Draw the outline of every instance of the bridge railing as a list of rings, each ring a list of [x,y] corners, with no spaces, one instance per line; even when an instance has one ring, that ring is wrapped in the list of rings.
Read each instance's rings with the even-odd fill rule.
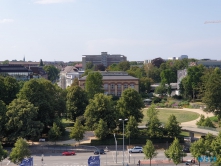
[[[197,128],[210,130],[219,132],[220,130],[221,132],[221,129],[217,128],[208,127],[202,126],[197,126]]]

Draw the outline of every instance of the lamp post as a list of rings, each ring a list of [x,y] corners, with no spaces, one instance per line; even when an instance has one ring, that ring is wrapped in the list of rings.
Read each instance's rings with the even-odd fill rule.
[[[119,119],[119,121],[123,121],[123,166],[124,166],[124,122],[128,120],[129,119]]]
[[[114,134],[115,142],[116,154],[116,164],[117,162],[117,141],[115,136],[115,132]]]
[[[44,166],[43,159],[44,155],[42,153],[42,160],[41,158],[42,164],[42,166]]]

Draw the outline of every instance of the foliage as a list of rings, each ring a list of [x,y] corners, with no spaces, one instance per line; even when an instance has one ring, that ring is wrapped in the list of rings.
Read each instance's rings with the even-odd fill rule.
[[[215,128],[214,124],[213,123],[209,117],[205,118],[205,116],[204,115],[200,115],[200,120],[196,122],[198,123],[195,123],[199,126],[210,127]]]
[[[102,64],[99,64],[95,65],[95,71],[105,71],[106,67]]]
[[[13,150],[11,151],[9,159],[14,163],[17,164],[21,163],[23,159],[27,157],[28,159],[31,156],[30,151],[28,147],[28,143],[22,138],[18,138],[14,146],[15,147],[11,149]]]
[[[130,116],[128,122],[126,126],[125,135],[127,138],[137,138],[139,134],[138,124],[135,118],[136,117]]]
[[[90,72],[87,77],[86,79],[85,88],[86,91],[89,99],[92,99],[93,98],[95,94],[99,93],[103,93],[103,86],[102,77],[101,73],[97,72]]]
[[[64,91],[60,88],[49,81],[44,79],[32,79],[24,83],[23,87],[18,94],[18,98],[27,100],[33,104],[38,108],[37,120],[41,121],[44,125],[46,129],[48,125],[49,126],[52,126],[53,123],[55,118],[61,116],[61,112],[65,111],[66,110],[65,105],[65,91]]]
[[[204,94],[203,101],[206,105],[205,111],[208,112],[213,112],[218,118],[220,121],[221,115],[221,104],[220,100],[221,96],[221,88],[220,84],[221,80],[221,72],[219,68],[216,68],[210,76],[206,84],[206,90]]]
[[[95,132],[95,136],[100,139],[103,140],[106,138],[109,133],[107,123],[101,119],[100,118],[98,125],[97,123],[96,128],[94,132]]]
[[[211,146],[213,153],[214,157],[215,155],[217,159],[215,163],[215,164],[219,166],[221,163],[221,155],[220,151],[221,147],[221,132],[219,132],[218,136],[213,140]]]
[[[1,100],[0,101],[0,140],[4,137],[6,136],[6,129],[5,124],[7,123],[8,119],[6,115],[6,111],[7,111],[5,103]]]
[[[167,90],[166,86],[164,84],[160,84],[160,85],[156,87],[154,92],[157,94],[161,95],[159,96],[164,96],[166,94]]]
[[[101,119],[105,121],[107,123],[108,129],[112,129],[116,128],[116,125],[117,113],[113,104],[112,97],[101,93],[99,94],[95,94],[94,98],[89,100],[91,101],[89,103],[87,106],[85,111],[84,116],[86,120],[86,126],[90,128],[91,129],[95,129],[95,124]]]
[[[119,70],[122,71],[126,71],[130,69],[130,65],[129,61],[122,61],[124,62],[120,62],[118,65]]]
[[[60,129],[55,122],[54,122],[52,127],[50,129],[48,133],[49,140],[54,141],[56,144],[57,139],[58,141],[59,139],[60,138],[62,133],[61,133]]]
[[[75,140],[80,142],[80,139],[81,141],[84,137],[85,129],[84,127],[78,119],[77,118],[73,128],[72,129],[70,134],[70,138],[75,139]]]
[[[157,110],[155,105],[152,104],[147,110],[147,114],[148,120],[146,125],[147,127],[147,133],[150,138],[158,137],[162,137],[163,135],[163,130],[161,126],[162,126],[162,125],[158,118],[158,110]]]
[[[174,137],[178,137],[180,135],[181,131],[181,127],[179,126],[179,122],[177,121],[176,116],[175,117],[172,113],[169,118],[167,123],[165,125],[165,129],[167,133],[168,136],[174,138]]]
[[[85,92],[81,87],[77,86],[72,86],[68,89],[67,98],[66,96],[67,102],[66,100],[67,110],[67,114],[68,118],[72,120],[76,120],[77,117],[83,115],[85,111],[86,107],[88,103],[88,101],[87,96]]]
[[[176,163],[176,165],[179,164],[181,161],[181,157],[185,156],[186,155],[182,150],[182,146],[180,144],[178,139],[176,137],[173,142],[169,147],[169,149],[165,151],[165,156],[168,158],[172,159],[175,165]]]
[[[129,88],[125,90],[124,90],[121,97],[120,98],[117,102],[117,106],[116,106],[122,119],[125,119],[131,117],[129,116],[134,116],[137,122],[141,122],[143,117],[143,115],[141,111],[144,107],[144,103],[140,95],[135,89]]]
[[[143,151],[145,155],[145,158],[150,159],[150,164],[151,166],[151,161],[156,155],[157,157],[157,154],[156,149],[155,149],[153,144],[151,140],[147,140],[146,144],[143,148]]]
[[[167,92],[170,96],[172,91],[171,89],[171,85],[169,85],[173,82],[176,82],[176,73],[174,72],[170,69],[166,69],[162,71],[161,71],[160,75],[161,79],[161,84],[165,85],[166,83],[167,85]]]
[[[55,66],[51,65],[46,65],[48,66],[44,66],[43,69],[47,72],[48,76],[48,78],[51,82],[55,82],[59,77],[59,71]]]
[[[153,65],[159,68],[161,65],[161,64],[165,62],[162,58],[158,57],[158,58],[153,59],[151,62]]]
[[[86,70],[91,69],[93,70],[94,64],[93,66],[93,62],[87,62],[86,65]]]
[[[112,63],[109,67],[108,65],[108,71],[119,71],[119,67],[118,64],[113,63],[113,65]]]
[[[144,69],[146,73],[146,75],[147,77],[152,79],[155,83],[160,82],[161,78],[160,77],[160,69],[153,65],[154,64],[148,63],[144,65]]]
[[[8,154],[7,150],[4,150],[2,145],[0,141],[0,161],[1,163],[3,159],[4,160],[8,155]]]
[[[205,155],[207,148],[205,147],[205,143],[203,139],[204,138],[200,138],[200,139],[192,143],[190,149],[191,154],[196,158],[198,158],[203,155]]]
[[[44,66],[42,59],[40,59],[40,63],[39,66]]]
[[[40,134],[43,128],[43,124],[40,121],[36,120],[36,119],[38,112],[38,108],[26,100],[16,99],[9,104],[8,109],[6,113],[8,120],[8,121],[6,124],[7,130],[9,130],[10,131],[8,137],[11,140],[17,139],[19,137],[30,139],[31,138],[40,136]]]
[[[154,81],[150,78],[146,77],[141,77],[139,80],[139,92],[142,93],[149,93],[151,89],[151,85],[153,82]]]

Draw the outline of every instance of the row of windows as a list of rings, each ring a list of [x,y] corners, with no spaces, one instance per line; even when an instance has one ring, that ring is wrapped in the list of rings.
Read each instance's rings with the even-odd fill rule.
[[[128,84],[130,85],[126,84],[122,85],[121,84],[117,84],[117,89],[121,89],[123,85],[124,89],[127,89],[128,87],[133,88],[136,86],[133,84]],[[115,84],[110,84],[110,88],[113,89],[115,89]],[[103,85],[104,89],[108,89],[108,84],[105,84]]]
[[[112,95],[115,96],[115,94],[112,90],[110,93],[107,91],[106,91],[103,93],[107,95],[110,94]],[[117,96],[121,96],[121,91],[118,91],[117,94]]]

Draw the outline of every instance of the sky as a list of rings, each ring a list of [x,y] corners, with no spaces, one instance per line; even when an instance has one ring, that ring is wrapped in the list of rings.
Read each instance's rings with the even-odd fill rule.
[[[26,61],[38,61],[41,59],[44,61],[82,61],[82,55],[101,55],[101,52],[108,52],[108,54],[118,54],[125,55],[128,61],[141,61],[153,59],[159,57],[166,59],[170,57],[178,57],[182,55],[188,55],[189,58],[203,59],[205,58],[221,60],[221,0],[0,0],[0,61],[9,60],[23,60],[24,56]]]

